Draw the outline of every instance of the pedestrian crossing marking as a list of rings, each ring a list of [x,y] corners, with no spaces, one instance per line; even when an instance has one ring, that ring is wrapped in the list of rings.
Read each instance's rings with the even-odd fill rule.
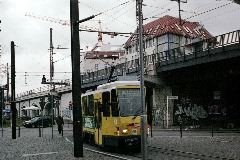
[[[44,155],[57,154],[59,152],[45,152],[47,153],[42,153],[28,154],[23,154],[22,157],[36,156],[40,155]]]

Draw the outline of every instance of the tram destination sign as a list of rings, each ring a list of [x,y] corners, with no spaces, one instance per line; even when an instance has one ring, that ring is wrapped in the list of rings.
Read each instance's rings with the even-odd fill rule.
[[[172,100],[177,99],[178,99],[178,96],[167,96],[168,99],[174,99]]]

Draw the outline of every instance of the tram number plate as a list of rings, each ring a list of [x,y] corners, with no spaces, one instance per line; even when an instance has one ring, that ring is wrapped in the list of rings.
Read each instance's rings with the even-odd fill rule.
[[[132,129],[132,135],[137,135],[137,129]]]

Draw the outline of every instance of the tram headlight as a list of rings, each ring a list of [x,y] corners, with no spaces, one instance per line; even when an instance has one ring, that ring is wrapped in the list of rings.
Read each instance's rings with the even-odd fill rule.
[[[127,129],[123,129],[122,132],[124,134],[125,134],[129,131]]]
[[[118,137],[120,134],[119,129],[117,132]]]

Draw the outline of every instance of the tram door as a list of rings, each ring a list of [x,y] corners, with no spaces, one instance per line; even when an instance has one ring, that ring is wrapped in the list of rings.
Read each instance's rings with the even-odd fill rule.
[[[95,113],[96,121],[95,119],[96,124],[95,127],[96,125],[95,140],[96,144],[101,145],[102,143],[102,113],[101,111],[102,105],[101,103],[97,101],[96,103],[95,101]]]

